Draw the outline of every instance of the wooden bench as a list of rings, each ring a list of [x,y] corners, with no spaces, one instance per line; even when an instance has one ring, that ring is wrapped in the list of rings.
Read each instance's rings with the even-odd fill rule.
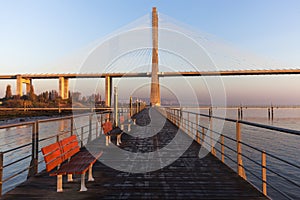
[[[105,122],[101,125],[103,130],[103,134],[105,135],[106,139],[106,146],[110,145],[108,144],[111,143],[111,135],[110,137],[109,133],[113,128],[112,123],[110,121],[106,120],[106,122]]]
[[[87,151],[80,151],[80,149],[76,135],[75,134],[58,142],[54,143],[42,148],[42,151],[46,165],[46,171],[50,172],[50,176],[57,176],[57,192],[63,192],[63,180],[62,182],[63,175],[68,175],[68,183],[73,181],[72,175],[77,174],[81,174],[81,186],[80,191],[87,191],[85,184],[85,175],[88,170],[89,172],[88,177],[88,181],[94,181],[92,174],[92,169],[93,165],[102,154],[102,151],[95,153],[91,153]]]
[[[110,142],[111,144],[111,135],[116,136],[117,140],[117,146],[119,146],[121,142],[121,138],[123,131],[118,127],[113,128],[113,126],[111,122],[107,120],[105,120],[107,121],[102,124],[103,132],[105,134],[106,138],[106,145],[107,147]]]

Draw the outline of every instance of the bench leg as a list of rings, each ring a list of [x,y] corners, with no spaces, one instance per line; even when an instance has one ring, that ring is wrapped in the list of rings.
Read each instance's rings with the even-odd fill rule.
[[[81,185],[80,192],[87,191],[87,189],[85,185],[85,173],[81,175]]]
[[[117,135],[117,145],[118,147],[121,143],[121,134]]]
[[[110,145],[109,144],[109,136],[106,136],[106,146]]]
[[[73,178],[72,174],[68,174],[68,178],[67,181],[69,182],[73,182]]]
[[[57,192],[63,192],[62,181],[62,175],[57,175]]]
[[[91,164],[89,168],[88,181],[94,181],[93,175],[92,174],[92,169],[93,165]]]
[[[132,131],[131,130],[131,124],[128,124],[128,132]]]

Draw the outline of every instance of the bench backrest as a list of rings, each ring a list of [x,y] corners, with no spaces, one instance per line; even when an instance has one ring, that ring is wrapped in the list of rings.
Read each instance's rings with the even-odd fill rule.
[[[61,150],[63,157],[63,161],[67,160],[68,159],[74,155],[78,152],[80,151],[80,146],[79,148],[78,141],[76,135],[69,136],[71,137],[66,138],[59,142],[61,149]]]
[[[46,168],[47,172],[49,172],[60,164],[74,155],[78,152],[80,151],[80,147],[79,147],[76,135],[73,135],[60,141],[49,145],[41,149],[44,156],[44,160],[46,164]]]
[[[50,171],[63,162],[63,160],[60,146],[58,142],[56,142],[41,149],[44,156],[44,158],[46,165],[46,169],[48,173]]]
[[[102,124],[102,126],[104,134],[106,134],[113,129],[112,123],[110,121],[106,121],[106,122]]]

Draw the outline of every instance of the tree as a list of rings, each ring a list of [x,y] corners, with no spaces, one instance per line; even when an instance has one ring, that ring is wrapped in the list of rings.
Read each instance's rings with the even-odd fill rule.
[[[80,92],[73,92],[72,91],[71,96],[74,102],[79,102],[79,101],[81,94]]]
[[[12,98],[12,96],[11,85],[7,85],[6,89],[6,93],[5,98],[8,99]]]
[[[57,100],[55,99],[59,97],[57,96],[59,96],[57,91],[55,90],[53,90],[49,92],[49,99],[52,101]]]
[[[86,103],[87,99],[85,96],[83,96],[81,101],[84,103]]]
[[[43,97],[47,103],[49,99],[49,92],[47,91],[42,93]]]

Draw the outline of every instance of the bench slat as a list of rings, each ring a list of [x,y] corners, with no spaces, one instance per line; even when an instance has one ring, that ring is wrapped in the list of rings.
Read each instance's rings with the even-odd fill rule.
[[[59,145],[60,144],[56,142],[41,149],[44,156],[44,158],[46,165],[46,169],[48,173],[50,171],[63,162],[61,150]]]
[[[77,139],[76,135],[73,135],[60,141],[60,146],[62,150],[63,156],[63,160],[67,160],[68,159],[80,151],[80,150]]]
[[[59,143],[57,142],[52,144],[51,144],[42,148],[42,152],[45,156],[46,155],[53,152],[54,151],[58,149],[60,149]]]

